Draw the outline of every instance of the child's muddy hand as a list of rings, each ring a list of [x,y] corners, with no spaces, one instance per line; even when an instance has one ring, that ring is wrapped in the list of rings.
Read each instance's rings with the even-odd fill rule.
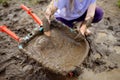
[[[48,31],[44,32],[45,35],[49,37],[51,35],[51,31]]]
[[[80,30],[81,34],[84,36],[85,35],[85,31],[81,29]]]
[[[85,35],[86,29],[87,29],[85,24],[83,24],[80,29],[79,29],[82,35],[84,36]]]

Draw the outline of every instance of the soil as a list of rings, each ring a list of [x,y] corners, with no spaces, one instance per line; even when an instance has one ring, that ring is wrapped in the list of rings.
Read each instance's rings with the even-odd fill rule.
[[[88,42],[89,41],[91,49],[87,57],[81,66],[81,67],[83,71],[79,77],[72,80],[119,80],[120,78],[120,14],[120,9],[116,6],[117,0],[97,0],[98,6],[102,7],[104,11],[104,17],[101,22],[91,25],[93,26],[89,29],[94,33],[92,35],[87,37]],[[65,77],[47,70],[34,60],[30,58],[26,55],[20,52],[17,45],[19,44],[9,37],[4,33],[0,33],[0,80],[70,80],[73,78],[67,78]],[[46,8],[46,7],[50,1],[48,0],[35,0],[34,2],[27,0],[26,1],[22,0],[10,0],[6,2],[1,4],[0,5],[0,25],[7,25],[9,29],[16,33],[18,36],[22,37],[30,33],[33,28],[39,26],[31,19],[32,18],[25,13],[20,7],[21,3],[23,3],[28,6],[32,8],[35,13],[41,18],[42,18],[42,14],[41,14]]]

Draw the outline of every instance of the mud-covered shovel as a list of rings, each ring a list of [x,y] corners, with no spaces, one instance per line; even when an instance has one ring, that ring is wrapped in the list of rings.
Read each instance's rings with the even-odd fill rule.
[[[33,13],[30,9],[23,5],[21,7],[25,10],[26,10],[29,15],[38,23],[40,27],[37,28],[32,31],[32,35],[31,33],[24,37],[25,38],[20,38],[14,33],[8,29],[7,28],[6,26],[0,26],[0,31],[3,32],[7,33],[9,35],[19,43],[18,47],[21,52],[26,54],[31,58],[38,62],[44,67],[48,70],[49,70],[55,73],[60,74],[64,76],[70,76],[70,77],[78,75],[76,76],[78,76],[80,71],[81,71],[79,66],[80,66],[86,57],[89,51],[89,45],[86,39],[84,39],[81,41],[75,41],[74,38],[75,37],[77,33],[73,32],[72,33],[72,29],[67,27],[67,26],[61,24],[54,20],[50,26],[51,28],[52,26],[51,33],[52,31],[52,35],[51,42],[53,39],[53,43],[55,44],[50,44],[47,37],[43,34],[43,27],[42,29],[43,24],[41,20],[34,14]],[[80,43],[82,45],[76,45]],[[43,44],[43,46],[40,45]],[[39,31],[39,35],[38,33]]]

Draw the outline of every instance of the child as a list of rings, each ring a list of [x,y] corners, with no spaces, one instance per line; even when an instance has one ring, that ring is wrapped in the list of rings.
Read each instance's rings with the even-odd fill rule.
[[[50,19],[53,14],[55,18],[59,21],[60,21],[70,27],[73,28],[74,24],[74,22],[79,22],[83,23],[79,25],[79,27],[78,31],[79,31],[83,34],[81,35],[86,35],[91,32],[87,29],[91,23],[95,23],[99,22],[102,18],[103,17],[103,13],[102,9],[101,9],[97,7],[96,6],[96,0],[52,0],[46,11],[45,15],[49,22],[50,22]],[[47,31],[44,33],[48,36],[50,36],[50,31]]]

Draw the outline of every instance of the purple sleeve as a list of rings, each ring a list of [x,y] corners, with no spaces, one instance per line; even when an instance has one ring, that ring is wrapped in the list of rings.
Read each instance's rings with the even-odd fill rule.
[[[54,2],[54,6],[58,8],[59,9],[61,9],[65,7],[66,0],[55,0]]]
[[[95,3],[97,1],[95,0],[91,0],[91,3]]]

